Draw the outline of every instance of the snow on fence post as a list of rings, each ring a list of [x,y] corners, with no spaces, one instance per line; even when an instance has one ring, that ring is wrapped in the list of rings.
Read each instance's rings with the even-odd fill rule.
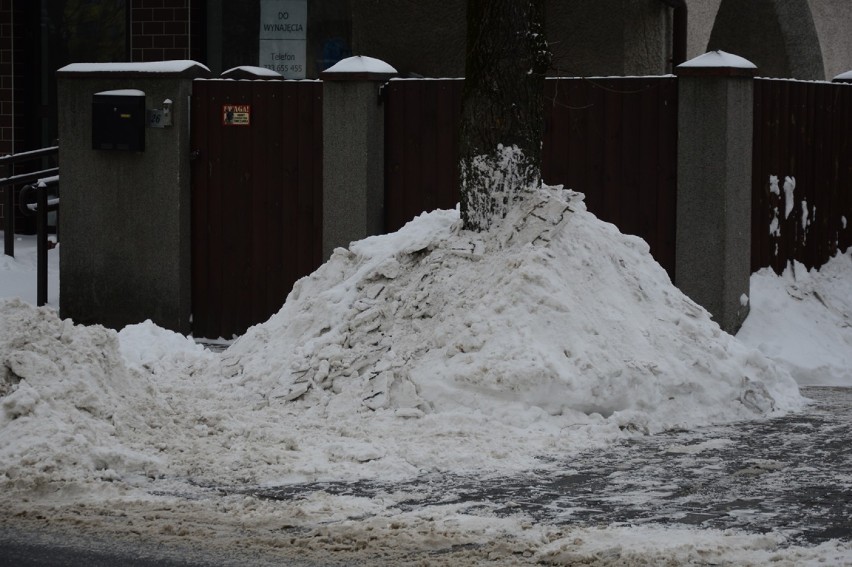
[[[844,73],[840,74],[833,78],[832,82],[839,83],[852,83],[852,70],[851,70]]]
[[[350,242],[384,232],[384,110],[381,103],[380,90],[386,81],[396,75],[396,70],[382,61],[368,57],[356,56],[341,61],[319,75],[323,83],[323,260],[327,259],[336,247],[347,247]]]
[[[677,221],[675,283],[686,294],[709,311],[721,328],[731,334],[737,331],[748,314],[751,240],[751,185],[753,122],[753,85],[757,67],[743,58],[720,51],[713,51],[680,65],[676,69],[679,93]]]

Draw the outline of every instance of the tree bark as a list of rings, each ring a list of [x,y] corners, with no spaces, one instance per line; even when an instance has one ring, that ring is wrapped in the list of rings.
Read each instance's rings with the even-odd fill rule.
[[[541,146],[543,127],[543,101],[544,81],[551,59],[544,32],[544,0],[467,0],[467,52],[460,138],[459,175],[462,220],[466,229],[479,231],[488,229],[494,220],[504,217],[510,206],[523,197],[523,193],[541,185]]]

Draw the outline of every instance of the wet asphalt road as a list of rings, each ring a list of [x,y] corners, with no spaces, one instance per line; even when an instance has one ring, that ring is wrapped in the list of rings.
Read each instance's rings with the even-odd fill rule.
[[[468,512],[475,514],[477,508],[508,516],[524,512],[540,523],[582,525],[677,524],[720,529],[734,528],[754,533],[781,531],[794,543],[815,544],[835,538],[852,539],[852,388],[806,388],[803,393],[815,403],[802,413],[764,421],[709,427],[694,431],[670,432],[622,443],[603,451],[586,452],[565,465],[565,473],[533,472],[519,476],[487,480],[454,475],[426,476],[401,485],[365,482],[296,485],[273,489],[246,491],[261,497],[276,499],[303,497],[307,491],[323,490],[331,493],[371,497],[402,491],[418,496],[397,506],[404,511],[429,505],[468,504]]]
[[[403,483],[352,482],[317,483],[262,489],[239,487],[219,490],[223,493],[247,493],[274,500],[297,499],[316,491],[366,497],[405,493],[412,497],[392,505],[400,512],[431,506],[464,504],[467,513],[509,516],[522,513],[543,524],[581,526],[658,524],[741,530],[752,533],[782,532],[791,544],[810,545],[833,539],[852,541],[852,388],[806,388],[802,391],[815,402],[801,413],[768,420],[661,434],[619,444],[602,451],[589,451],[565,463],[562,473],[534,471],[521,475],[491,479],[454,475],[429,475]],[[205,565],[209,562],[169,560],[154,547],[134,548],[74,544],[0,530],[0,567],[8,565],[93,566],[122,564],[135,567]]]

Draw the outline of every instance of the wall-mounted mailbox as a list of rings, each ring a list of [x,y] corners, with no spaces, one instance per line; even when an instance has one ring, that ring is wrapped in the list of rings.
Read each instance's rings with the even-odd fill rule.
[[[99,92],[93,95],[92,106],[92,148],[98,150],[145,151],[145,128],[146,124],[145,93],[139,90],[130,89]]]

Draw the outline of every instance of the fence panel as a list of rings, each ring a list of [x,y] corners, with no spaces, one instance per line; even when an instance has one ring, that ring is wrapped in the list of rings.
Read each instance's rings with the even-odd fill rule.
[[[192,270],[193,334],[198,337],[227,338],[243,333],[249,326],[262,322],[279,309],[296,280],[314,270],[321,263],[322,199],[322,84],[316,82],[197,80],[193,84],[192,115],[192,143],[195,156],[192,167]],[[249,124],[225,121],[225,105],[243,105],[242,111],[248,110]]]
[[[546,83],[545,133],[543,143],[543,178],[549,184],[561,184],[586,194],[587,208],[602,219],[617,225],[622,231],[638,235],[648,241],[655,256],[673,278],[676,198],[677,88],[674,77],[578,79],[550,79]],[[458,79],[442,80],[394,80],[387,85],[386,139],[386,230],[393,231],[421,212],[438,208],[453,208],[458,201],[456,157],[463,81]]]
[[[560,184],[586,194],[587,208],[601,219],[614,224],[623,232],[636,235],[647,241],[656,260],[674,277],[676,220],[677,154],[677,85],[675,77],[644,77],[640,78],[570,79],[547,80],[546,130],[543,148],[543,177],[549,184]]]
[[[385,140],[385,229],[390,232],[397,230],[413,218],[425,211],[454,208],[458,202],[457,174],[458,132],[460,120],[463,81],[459,79],[405,79],[390,81],[386,87]]]
[[[834,83],[765,79],[756,79],[755,86],[753,189],[752,206],[752,271],[769,266],[779,273],[794,259],[811,268],[821,266],[839,250],[844,250],[852,244],[852,141],[848,133],[852,130],[852,85]]]

